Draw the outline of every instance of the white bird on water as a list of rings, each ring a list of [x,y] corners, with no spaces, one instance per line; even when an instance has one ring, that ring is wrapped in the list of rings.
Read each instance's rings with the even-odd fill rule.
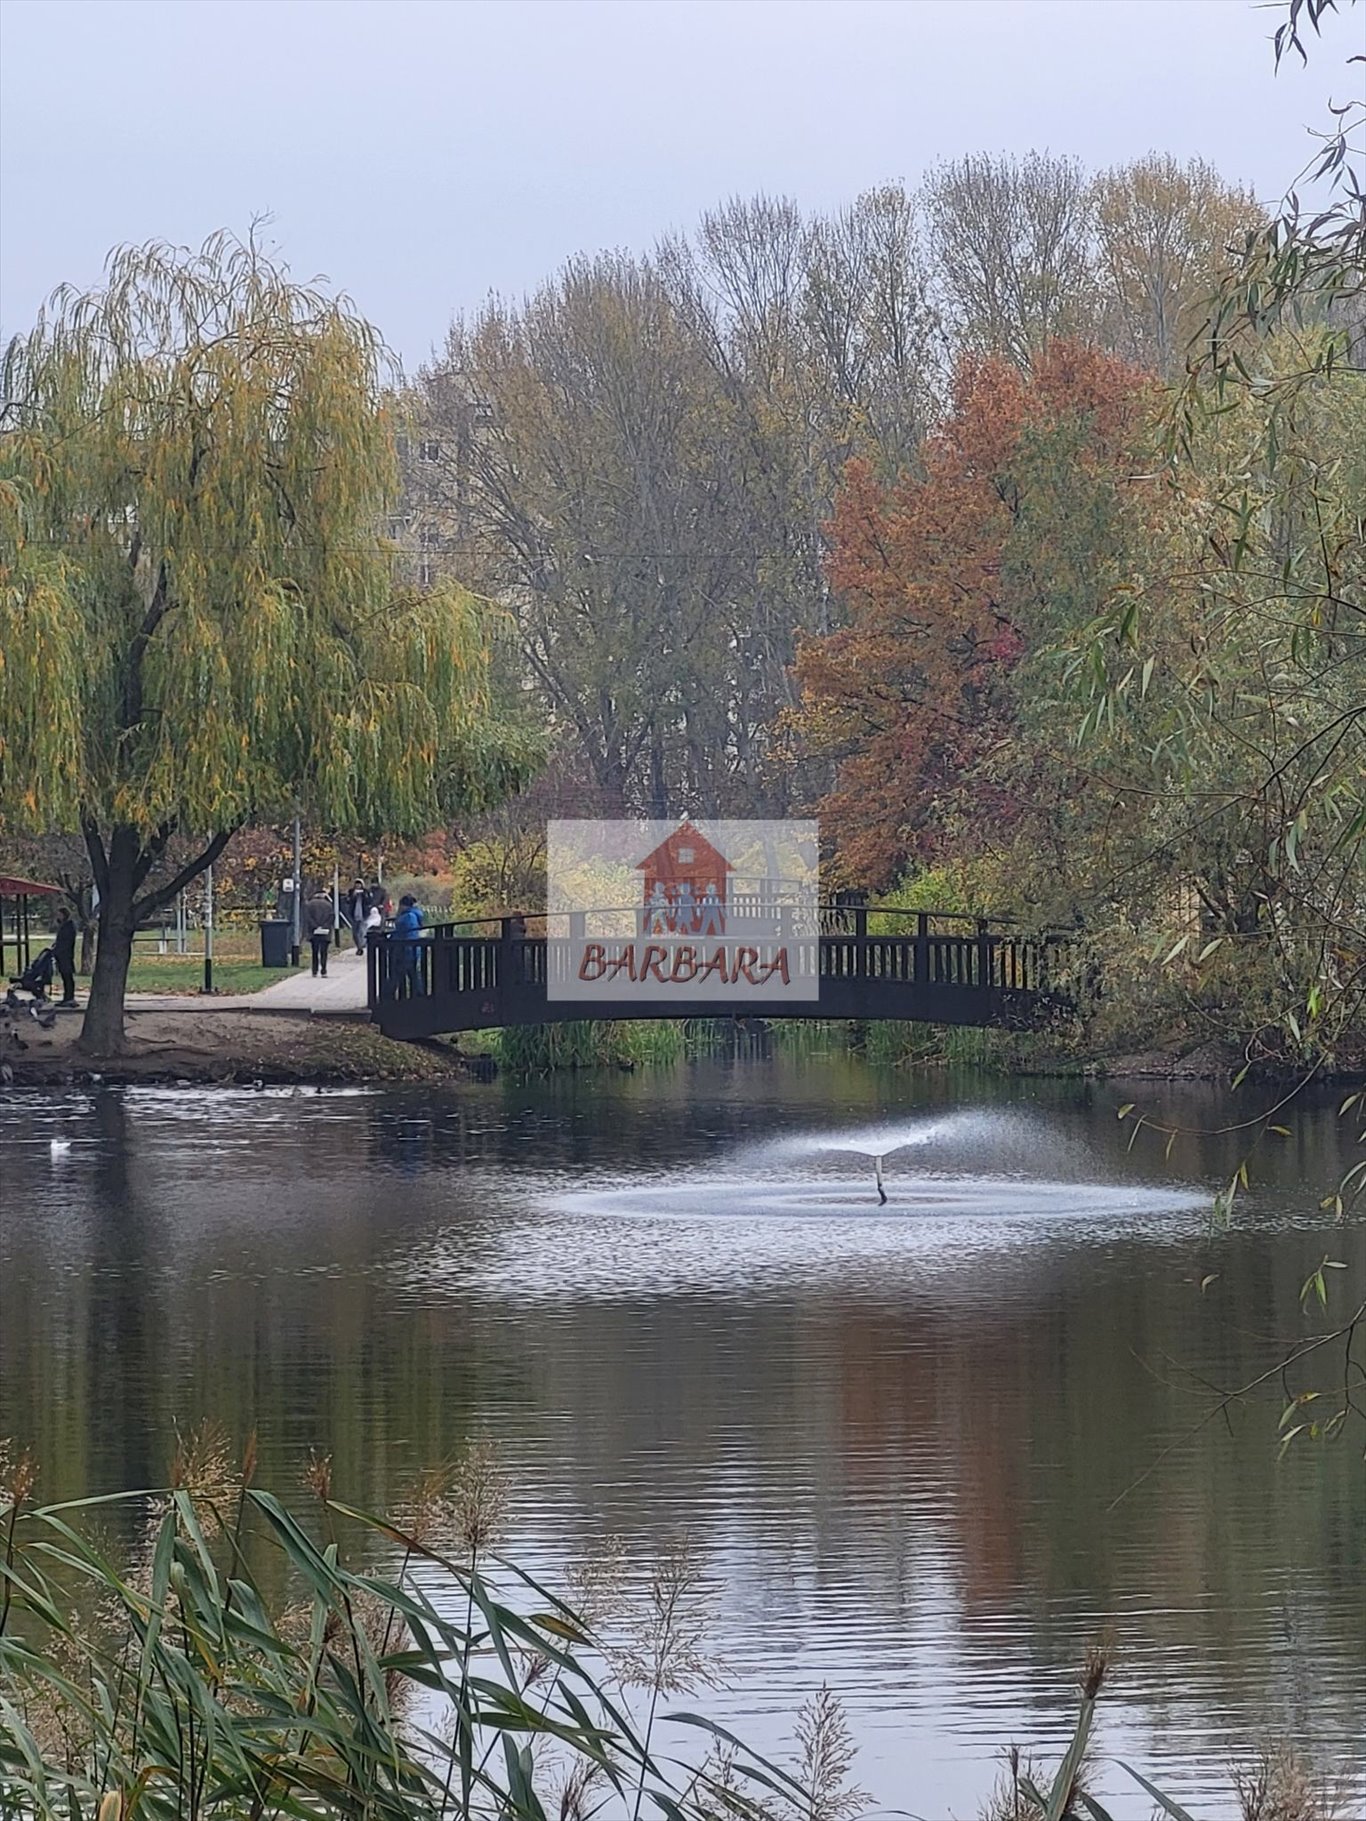
[[[54,1158],[65,1155],[71,1150],[71,1140],[62,1138],[51,1138],[50,1143],[50,1153]]]

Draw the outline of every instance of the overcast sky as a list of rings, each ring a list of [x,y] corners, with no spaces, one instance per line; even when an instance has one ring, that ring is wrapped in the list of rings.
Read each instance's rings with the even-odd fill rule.
[[[1345,57],[1362,32],[1359,12],[1334,23],[1310,67],[1273,74],[1269,35],[1283,12],[1237,0],[67,0],[0,0],[0,331],[22,328],[55,283],[94,284],[110,245],[156,237],[196,243],[220,225],[244,231],[255,214],[273,215],[272,238],[300,277],[322,274],[350,292],[411,368],[442,340],[449,318],[494,290],[520,294],[577,251],[644,247],[732,193],[784,192],[810,207],[836,206],[878,181],[916,181],[933,161],[972,150],[1071,152],[1096,167],[1157,150],[1202,156],[1274,200],[1313,150],[1304,130],[1346,86]]]

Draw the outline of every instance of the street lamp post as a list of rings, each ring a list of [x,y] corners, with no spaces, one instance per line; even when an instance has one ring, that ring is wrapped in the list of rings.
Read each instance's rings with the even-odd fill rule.
[[[202,992],[208,994],[213,992],[213,919],[214,914],[213,893],[213,869],[211,864],[205,872],[204,912],[204,951]]]
[[[300,819],[296,816],[293,823],[292,923],[291,940],[291,965],[296,968],[300,965],[301,933],[301,836]]]

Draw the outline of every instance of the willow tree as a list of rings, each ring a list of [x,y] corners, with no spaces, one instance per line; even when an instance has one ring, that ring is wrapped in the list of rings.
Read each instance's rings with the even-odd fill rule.
[[[396,481],[380,338],[343,300],[295,283],[254,244],[217,235],[198,254],[157,244],[113,253],[103,287],[83,296],[64,288],[6,352],[0,450],[0,813],[11,827],[80,831],[100,893],[99,946],[81,1046],[98,1055],[119,1050],[134,929],[206,869],[244,822],[298,814],[341,832],[411,834],[490,800],[519,777],[522,755],[491,705],[488,632],[475,599],[456,588],[420,594],[398,590],[381,529]],[[167,848],[193,836],[189,859],[167,866]]]

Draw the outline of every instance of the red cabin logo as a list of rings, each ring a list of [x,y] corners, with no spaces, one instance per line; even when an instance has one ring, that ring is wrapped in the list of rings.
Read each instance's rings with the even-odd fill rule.
[[[809,823],[707,819],[701,824],[685,816],[680,819],[556,820],[547,829],[547,997],[619,1007],[622,1002],[655,1001],[664,1016],[691,1016],[690,1002],[818,998],[817,830]]]
[[[640,914],[640,935],[723,936],[726,928],[728,877],[734,870],[729,860],[687,819],[633,868],[643,874],[643,907]]]

